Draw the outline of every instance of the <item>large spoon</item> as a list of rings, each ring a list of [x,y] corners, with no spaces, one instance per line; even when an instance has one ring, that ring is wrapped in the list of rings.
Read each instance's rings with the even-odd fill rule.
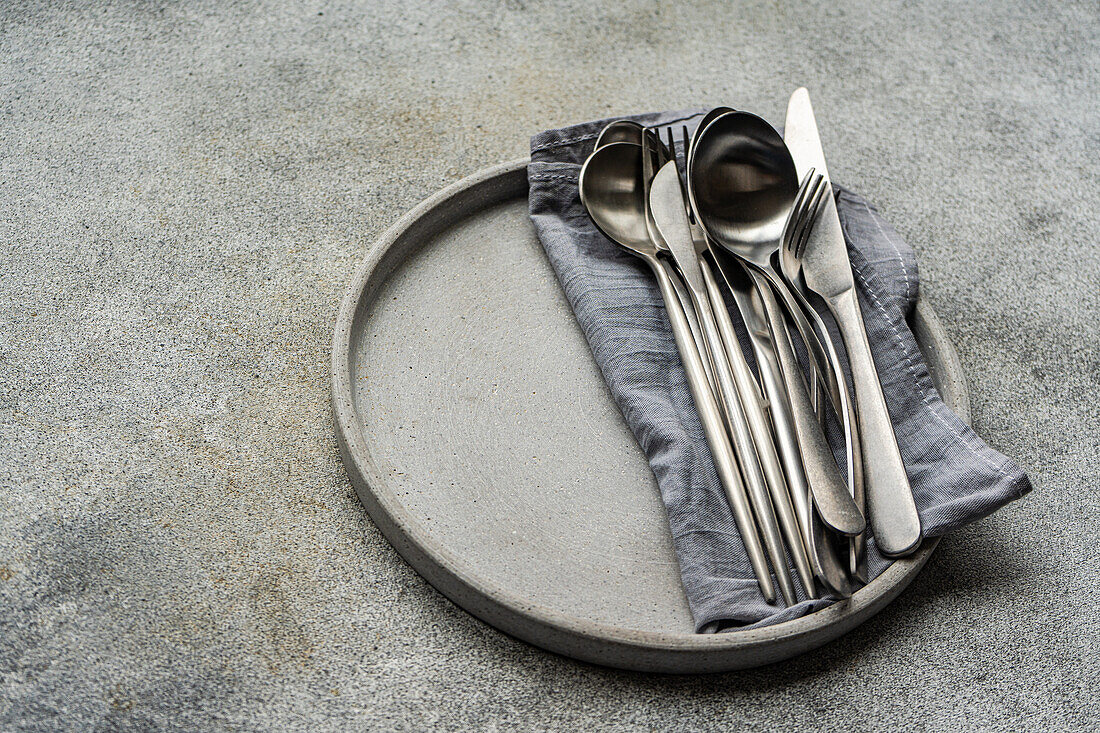
[[[799,327],[811,355],[813,332],[804,315],[775,269],[773,260],[781,245],[786,222],[800,186],[794,164],[781,137],[765,120],[745,112],[729,112],[714,118],[697,138],[689,162],[689,191],[694,209],[708,237],[747,264],[749,273],[763,300],[785,381],[808,483],[822,522],[844,535],[855,536],[864,529],[866,522],[847,489],[810,402],[810,397],[787,333],[783,314],[774,298],[772,290],[779,295]]]
[[[595,150],[582,167],[579,178],[580,198],[596,226],[609,238],[643,260],[650,268],[658,283],[689,385],[714,462],[763,596],[769,604],[776,599],[776,592],[739,472],[737,462],[724,425],[721,411],[709,384],[701,355],[695,344],[682,307],[668,274],[657,257],[657,248],[649,234],[646,218],[642,164],[638,146],[628,143],[612,143]]]

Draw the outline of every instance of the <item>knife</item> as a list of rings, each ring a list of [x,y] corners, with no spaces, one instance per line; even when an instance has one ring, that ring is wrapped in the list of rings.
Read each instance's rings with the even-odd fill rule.
[[[666,245],[683,278],[703,332],[703,344],[699,349],[710,355],[718,387],[719,397],[724,401],[733,444],[748,491],[748,495],[783,598],[788,606],[796,604],[796,594],[788,568],[777,518],[750,422],[754,414],[746,400],[737,389],[733,369],[728,360],[714,311],[707,292],[705,278],[692,235],[676,161],[669,161],[661,167],[652,180],[649,193],[650,211],[657,234]],[[766,433],[766,419],[757,403],[755,414]]]
[[[802,259],[803,273],[807,287],[823,298],[836,320],[847,351],[853,378],[858,426],[863,448],[864,477],[871,527],[878,547],[886,555],[896,557],[912,553],[921,541],[920,521],[870,348],[857,296],[843,232],[830,185]],[[829,180],[808,90],[800,88],[791,96],[787,112],[784,136],[800,178],[811,168]]]

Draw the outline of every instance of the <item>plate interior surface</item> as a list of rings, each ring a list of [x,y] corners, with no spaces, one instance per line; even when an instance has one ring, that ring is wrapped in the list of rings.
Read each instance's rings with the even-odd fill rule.
[[[613,401],[528,219],[526,199],[511,199],[462,220],[424,242],[423,249],[389,276],[354,342],[355,407],[365,426],[370,452],[410,514],[441,545],[477,562],[478,574],[549,609],[595,621],[643,630],[691,632],[692,628],[656,483],[643,455]]]

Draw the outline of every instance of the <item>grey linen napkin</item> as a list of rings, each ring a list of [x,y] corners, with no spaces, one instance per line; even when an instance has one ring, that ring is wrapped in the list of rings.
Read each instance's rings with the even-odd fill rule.
[[[683,586],[700,633],[750,625],[768,625],[804,615],[836,601],[801,597],[797,605],[787,608],[766,604],[758,588],[706,445],[659,292],[647,266],[598,232],[579,200],[577,175],[607,119],[539,133],[531,139],[531,161],[528,169],[530,214],[540,239],[617,404],[643,450],[658,481],[679,562]],[[940,536],[986,515],[1030,490],[1030,483],[1020,467],[985,444],[939,397],[906,319],[915,306],[919,287],[914,253],[873,207],[855,193],[834,187],[872,349],[926,536]],[[701,112],[671,112],[633,117],[644,124],[696,125]],[[890,565],[869,539],[868,572],[874,578]],[[743,349],[751,350],[741,327]]]

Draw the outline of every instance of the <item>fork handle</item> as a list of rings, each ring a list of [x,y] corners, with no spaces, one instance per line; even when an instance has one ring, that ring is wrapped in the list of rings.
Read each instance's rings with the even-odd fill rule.
[[[866,334],[854,287],[826,300],[839,326],[846,347],[853,378],[857,417],[864,461],[864,483],[872,530],[878,548],[888,556],[900,556],[910,554],[921,542],[921,524]]]
[[[668,274],[656,258],[646,258],[657,280],[685,371],[688,383],[718,475],[725,491],[728,501],[762,594],[769,604],[776,600],[776,591],[751,511],[746,493],[718,404],[710,386],[700,353],[695,343],[683,308]]]

